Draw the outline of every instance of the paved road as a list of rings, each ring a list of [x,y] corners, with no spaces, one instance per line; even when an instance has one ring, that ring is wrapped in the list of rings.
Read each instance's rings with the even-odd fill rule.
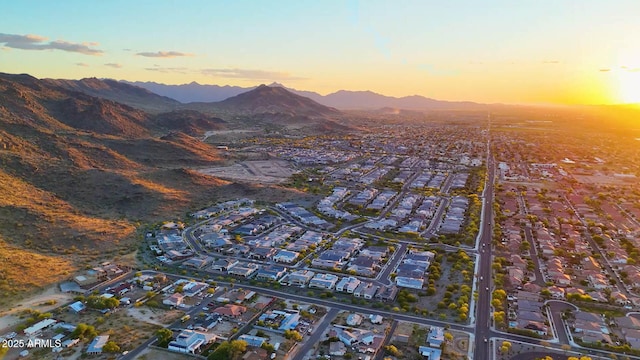
[[[385,266],[376,278],[377,282],[383,285],[389,285],[393,283],[393,282],[390,278],[391,273],[394,272],[399,262],[403,257],[407,250],[407,244],[401,243],[396,247],[395,251]]]
[[[268,296],[279,297],[286,297],[287,299],[297,301],[320,305],[329,308],[335,308],[340,310],[378,315],[385,317],[390,317],[398,320],[433,326],[448,327],[454,330],[465,331],[469,331],[474,328],[470,325],[464,325],[431,319],[405,313],[399,313],[377,309],[364,308],[359,306],[326,299],[321,299],[304,295],[299,295],[287,293],[262,287],[236,283],[235,286],[245,289],[252,290]],[[180,279],[190,280],[193,277],[166,273],[166,276],[173,281]],[[144,274],[154,275],[160,273],[152,270],[143,270]],[[216,281],[218,286],[229,286],[230,282]]]
[[[318,343],[323,340],[321,337],[324,331],[330,324],[340,311],[335,308],[331,308],[325,316],[321,323],[317,325],[314,331],[311,336],[305,339],[301,347],[299,347],[296,353],[293,357],[293,360],[304,360],[308,352]]]
[[[382,346],[377,353],[374,359],[377,360],[381,360],[387,357],[386,356],[384,349],[384,345],[385,346],[389,345],[398,325],[398,321],[393,320],[391,325],[389,329],[386,333],[385,338],[382,344],[384,344]]]
[[[553,323],[558,339],[561,344],[571,344],[569,335],[565,326],[565,322],[562,318],[562,312],[566,310],[576,310],[576,306],[570,304],[563,301],[551,300],[547,302],[552,318]]]
[[[533,236],[531,227],[527,226],[524,230],[525,236],[525,240],[529,243],[530,247],[529,252],[532,260],[535,266],[535,275],[536,279],[533,283],[542,287],[546,287],[545,278],[542,272],[539,258],[538,254],[538,250]],[[517,199],[522,214],[527,215],[528,211],[524,199],[520,193]]]
[[[542,287],[546,287],[545,277],[542,272],[538,255],[537,248],[535,241],[533,237],[532,230],[530,227],[526,227],[524,231],[525,235],[525,240],[529,242],[530,246],[530,256],[535,266],[535,275],[536,279],[533,283]]]
[[[478,360],[491,359],[490,347],[487,341],[491,338],[492,333],[491,328],[491,309],[490,305],[491,299],[491,249],[493,230],[493,197],[494,188],[493,184],[495,175],[494,162],[489,153],[487,165],[487,177],[485,189],[483,196],[482,215],[480,226],[480,235],[477,247],[486,251],[479,252],[478,279],[483,279],[478,281],[478,297],[476,304],[475,340],[474,355],[474,359]]]
[[[440,197],[440,202],[436,211],[430,222],[429,226],[420,235],[426,238],[429,238],[435,235],[437,229],[443,218],[445,210],[449,203],[449,199]]]

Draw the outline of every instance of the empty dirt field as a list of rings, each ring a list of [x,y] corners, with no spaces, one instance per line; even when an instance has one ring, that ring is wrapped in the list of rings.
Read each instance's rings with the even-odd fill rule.
[[[201,173],[225,179],[256,183],[262,183],[275,184],[284,182],[295,172],[290,166],[288,162],[281,160],[271,160],[257,161],[244,161],[230,166],[220,167],[205,168],[197,170]]]

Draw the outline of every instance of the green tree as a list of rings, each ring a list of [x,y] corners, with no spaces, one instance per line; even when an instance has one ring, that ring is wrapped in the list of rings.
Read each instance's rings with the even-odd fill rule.
[[[234,340],[230,342],[226,341],[221,343],[214,352],[209,355],[208,360],[233,360],[239,357],[240,354],[246,352],[247,346],[247,342],[243,340]]]
[[[384,350],[386,354],[396,357],[401,357],[402,355],[401,351],[395,346],[393,345],[389,345],[384,347]]]
[[[300,342],[303,338],[303,337],[298,331],[294,330],[285,330],[284,335],[286,339],[290,339],[296,341],[296,342]]]
[[[501,289],[498,289],[493,292],[493,296],[491,296],[495,299],[499,299],[502,300],[506,299],[507,295],[505,290]]]
[[[501,346],[507,349],[507,351],[511,349],[512,345],[510,342],[505,340],[506,341],[503,341]]]
[[[173,335],[172,331],[166,328],[162,328],[162,329],[157,330],[155,334],[158,338],[159,346],[163,347],[167,347],[173,336]]]
[[[264,342],[261,347],[262,348],[268,352],[271,353],[275,352],[275,348],[274,345],[270,344],[271,343]]]
[[[91,339],[97,336],[97,331],[96,331],[94,326],[85,324],[86,323],[79,323],[76,327],[76,329],[71,333],[72,338]]]
[[[103,347],[103,351],[109,353],[115,353],[120,352],[120,348],[118,344],[116,342],[112,341],[108,341]]]

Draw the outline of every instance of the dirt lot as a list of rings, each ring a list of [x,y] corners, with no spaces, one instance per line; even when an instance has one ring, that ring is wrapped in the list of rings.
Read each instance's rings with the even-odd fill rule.
[[[200,169],[199,172],[204,174],[226,179],[245,181],[251,182],[275,184],[285,182],[294,172],[287,161],[279,160],[272,160],[260,161],[245,161],[229,166]]]
[[[171,324],[184,315],[184,312],[180,310],[169,310],[150,308],[139,308],[131,307],[126,310],[127,314],[128,315],[140,321],[161,326],[165,326]]]
[[[472,260],[456,262],[453,257],[443,256],[440,267],[441,271],[441,278],[435,282],[436,291],[434,295],[428,296],[420,296],[416,307],[421,310],[427,310],[429,313],[429,317],[441,320],[451,320],[466,323],[459,318],[459,312],[457,307],[453,309],[446,307],[447,304],[455,303],[459,307],[461,298],[467,299],[463,302],[468,304],[472,295],[470,290],[471,286],[470,276],[473,272],[474,263]],[[468,282],[465,279],[465,274],[467,277]],[[421,312],[425,315],[424,311]]]
[[[420,326],[416,324],[405,322],[399,322],[394,333],[392,334],[390,343],[394,345],[403,352],[402,358],[407,359],[420,358],[418,351],[418,346],[426,346],[426,337],[429,330],[429,326]],[[445,350],[443,354],[443,358],[450,359],[466,359],[469,341],[469,334],[463,332],[453,331],[447,331],[453,335],[453,340],[445,346]],[[401,340],[404,336],[408,336],[408,343]]]
[[[7,311],[0,312],[0,333],[6,332],[10,328],[18,324],[21,320],[17,315],[21,310],[32,309],[42,312],[46,312],[58,307],[63,304],[73,299],[73,295],[60,292],[60,291],[57,285],[53,285],[42,292],[22,301],[18,305]]]
[[[208,131],[206,132],[202,141],[214,144],[231,142],[232,141],[237,141],[246,138],[257,136],[261,136],[264,134],[262,130],[246,129],[231,129],[229,130],[222,130]]]
[[[215,326],[211,332],[215,334],[218,337],[222,339],[227,339],[234,333],[234,329],[236,329],[240,327],[238,323],[230,321],[223,321],[221,322],[217,322],[219,323]]]
[[[94,311],[87,311],[79,315],[64,311],[54,317],[58,320],[73,324],[83,323],[94,326],[99,335],[108,334],[112,337],[109,339],[114,341],[120,346],[122,350],[132,350],[146,340],[151,337],[154,332],[161,327],[160,325],[140,321],[138,317],[129,315],[128,309],[120,309],[113,313],[104,314]]]

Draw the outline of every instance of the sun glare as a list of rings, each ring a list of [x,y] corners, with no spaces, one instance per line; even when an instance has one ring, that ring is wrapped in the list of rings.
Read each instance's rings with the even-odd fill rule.
[[[632,69],[623,72],[620,74],[619,85],[620,100],[625,103],[640,103],[640,69]]]
[[[612,69],[612,75],[614,74],[617,87],[617,98],[620,103],[640,103],[640,49],[635,48],[621,50],[617,59],[618,66]]]

